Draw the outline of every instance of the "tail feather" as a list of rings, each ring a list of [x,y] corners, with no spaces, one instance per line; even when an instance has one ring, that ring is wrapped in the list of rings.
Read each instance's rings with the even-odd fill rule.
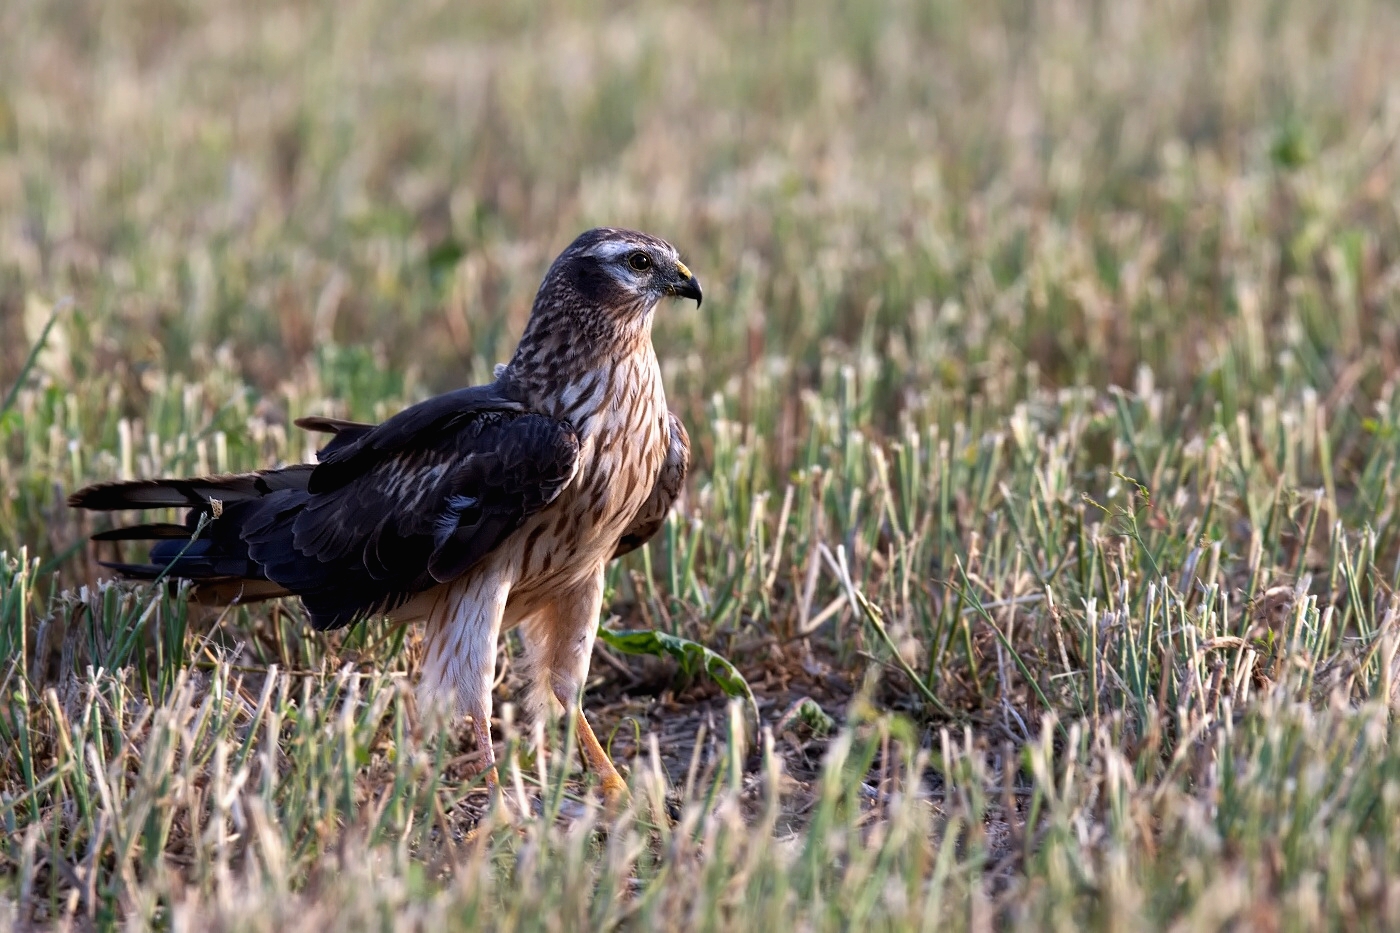
[[[193,599],[215,605],[299,595],[313,627],[324,630],[343,627],[373,611],[393,609],[409,594],[390,590],[345,553],[334,555],[347,570],[343,575],[328,572],[325,553],[310,559],[298,546],[293,523],[312,497],[307,487],[314,465],[306,464],[265,472],[193,478],[176,478],[102,484],[81,489],[68,499],[73,507],[106,511],[164,508],[188,508],[184,523],[152,522],[99,531],[91,537],[98,542],[153,541],[147,562],[103,561],[103,565],[135,580],[184,579],[194,581]],[[326,419],[303,419],[305,427],[334,435],[322,452],[352,443],[372,426]],[[330,541],[319,542],[329,551]]]
[[[124,577],[139,580],[153,580],[160,576],[167,569],[162,565],[151,563],[130,563],[111,561],[98,561],[101,566],[115,571]]]
[[[243,604],[294,595],[289,590],[271,581],[236,578],[199,580],[194,587],[192,594],[194,600],[202,604],[217,605],[221,606],[236,602]]]
[[[115,541],[181,539],[189,539],[194,530],[185,524],[165,523],[150,523],[140,525],[120,527],[95,533],[89,537],[93,541]]]
[[[78,491],[69,497],[68,504],[72,507],[103,511],[168,507],[202,508],[209,505],[212,499],[224,502],[258,499],[284,489],[305,489],[314,464],[301,464],[276,470],[185,479],[178,478],[114,482],[92,485]]]
[[[205,477],[117,482],[90,486],[73,494],[68,502],[75,507],[103,511],[160,508],[188,508],[185,523],[151,522],[103,530],[91,535],[95,542],[152,541],[147,562],[101,561],[101,565],[131,579],[183,578],[196,582],[195,600],[210,603],[245,602],[288,595],[287,588],[268,580],[263,568],[249,557],[249,547],[243,536],[247,526],[263,523],[262,509],[274,511],[305,493],[306,483],[313,466],[307,463],[278,470]]]
[[[151,580],[164,576],[179,579],[188,579],[201,583],[234,579],[244,582],[266,583],[271,582],[247,577],[240,573],[220,572],[231,569],[217,561],[183,556],[177,559],[163,560],[154,557],[150,563],[133,563],[114,561],[99,561],[100,565],[113,570],[130,579]]]
[[[271,581],[238,577],[193,578],[194,585],[190,595],[194,601],[204,605],[223,606],[236,602],[244,604],[294,595],[289,590]],[[184,571],[172,572],[167,566],[153,563],[128,563],[100,561],[101,566],[114,570],[124,577],[135,580],[152,581],[163,576],[184,579],[188,578]]]

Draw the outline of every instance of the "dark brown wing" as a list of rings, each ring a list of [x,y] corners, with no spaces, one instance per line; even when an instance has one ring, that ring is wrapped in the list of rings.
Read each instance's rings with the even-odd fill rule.
[[[685,427],[674,412],[669,412],[669,439],[668,452],[651,492],[622,536],[611,558],[615,559],[641,547],[659,531],[683,487],[688,470],[690,451],[690,443]]]
[[[194,505],[185,527],[190,529],[215,510],[210,500],[219,499],[220,517],[211,519],[197,542],[171,538],[171,525],[144,526],[150,538],[167,538],[153,548],[150,565],[120,565],[119,569],[140,577],[162,572],[181,577],[266,580],[302,597],[316,628],[335,628],[398,604],[412,594],[457,577],[495,548],[529,516],[551,502],[572,476],[577,461],[578,439],[571,426],[514,405],[495,407],[488,392],[465,390],[427,401],[371,428],[351,423],[337,431],[320,466],[299,468],[298,481],[253,498],[222,498],[195,479],[101,486],[75,494],[72,504],[92,508],[126,508],[177,504]],[[153,486],[166,490],[163,497],[145,490]]]
[[[309,488],[312,493],[328,492],[353,479],[384,455],[408,449],[420,444],[428,432],[448,432],[483,411],[525,412],[523,405],[503,395],[498,384],[464,388],[431,398],[408,408],[368,430],[358,423],[319,419],[317,427],[334,424],[338,427],[335,438],[318,453],[319,464],[312,476]]]
[[[322,416],[304,416],[293,421],[296,426],[309,431],[339,435],[343,433],[350,432],[355,434],[373,429],[376,425],[372,423],[354,421]]]
[[[318,416],[305,416],[294,421],[296,426],[308,431],[333,434],[331,440],[318,450],[318,460],[323,460],[337,448],[354,442],[375,428],[375,424]]]

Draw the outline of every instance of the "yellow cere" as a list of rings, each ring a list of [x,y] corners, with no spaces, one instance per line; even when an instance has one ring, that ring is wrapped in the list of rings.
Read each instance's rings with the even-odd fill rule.
[[[682,277],[686,279],[692,279],[693,275],[686,265],[678,260],[677,263],[677,268]]]

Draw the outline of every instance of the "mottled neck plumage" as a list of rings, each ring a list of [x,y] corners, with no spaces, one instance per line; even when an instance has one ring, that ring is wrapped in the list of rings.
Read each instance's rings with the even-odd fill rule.
[[[650,338],[656,302],[631,301],[619,306],[601,307],[584,295],[559,270],[557,261],[541,286],[524,333],[508,366],[499,378],[528,404],[543,408],[569,386],[596,380],[600,369],[609,369],[640,356],[655,361]]]

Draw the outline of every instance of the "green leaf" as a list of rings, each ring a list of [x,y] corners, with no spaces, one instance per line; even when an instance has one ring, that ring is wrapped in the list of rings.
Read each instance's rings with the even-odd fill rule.
[[[669,656],[678,662],[683,675],[689,677],[702,672],[706,674],[730,697],[745,699],[756,726],[758,720],[758,711],[753,695],[744,677],[728,659],[699,643],[682,637],[654,630],[633,630],[615,631],[599,626],[599,638],[610,647],[625,654],[662,657]]]

